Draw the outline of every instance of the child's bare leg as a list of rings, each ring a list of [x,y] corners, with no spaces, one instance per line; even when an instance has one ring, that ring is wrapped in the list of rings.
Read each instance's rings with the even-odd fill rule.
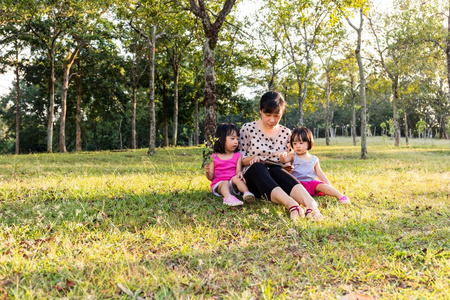
[[[338,191],[333,187],[330,185],[323,183],[316,185],[316,192],[321,192],[327,195],[335,197],[339,199],[344,196],[343,194]]]
[[[252,202],[256,199],[255,198],[254,194],[250,192],[246,184],[243,179],[236,175],[232,178],[232,182],[234,190],[236,191],[236,189],[243,193],[243,197],[244,201],[248,202]]]
[[[350,204],[351,202],[349,198],[338,191],[333,187],[330,185],[323,183],[316,185],[316,192],[322,192],[326,195],[333,196],[337,198],[341,204]]]
[[[217,192],[223,196],[225,198],[227,198],[231,195],[230,190],[230,185],[228,181],[222,181],[217,188]]]
[[[247,186],[245,182],[237,176],[234,176],[232,179],[232,183],[240,192],[244,193],[249,191]]]
[[[223,196],[223,203],[230,206],[236,206],[243,205],[243,202],[236,198],[235,196],[231,195],[230,188],[230,182],[228,181],[222,181],[219,185],[217,189],[217,192]]]

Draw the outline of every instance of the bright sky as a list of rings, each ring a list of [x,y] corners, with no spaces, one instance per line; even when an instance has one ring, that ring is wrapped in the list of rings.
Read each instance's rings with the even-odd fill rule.
[[[11,71],[6,74],[0,74],[0,96],[2,96],[7,93],[8,93],[11,87],[12,87],[12,82],[14,77],[12,71]],[[393,5],[393,0],[372,0],[376,9],[380,9],[384,10],[392,7]]]

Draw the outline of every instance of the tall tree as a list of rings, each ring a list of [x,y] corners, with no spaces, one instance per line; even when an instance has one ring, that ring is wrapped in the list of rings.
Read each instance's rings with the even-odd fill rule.
[[[444,55],[446,64],[447,89],[450,90],[450,1],[446,0],[431,0],[433,1],[421,2],[399,1],[399,3],[403,9],[415,9],[419,14],[420,18],[415,32],[421,41],[432,43],[432,45],[437,47]],[[448,111],[445,110],[439,117],[441,121],[439,122],[440,132],[444,138],[449,138],[445,129],[445,120],[450,114]],[[447,103],[450,103],[450,93],[447,93]]]
[[[174,88],[173,105],[173,116],[172,145],[176,147],[178,138],[178,133],[179,95],[179,81],[181,65],[188,52],[194,50],[189,46],[195,39],[197,29],[196,22],[194,22],[186,15],[186,11],[179,11],[177,20],[173,22],[171,26],[166,30],[165,39],[162,40],[173,72],[173,84]]]
[[[407,28],[410,21],[410,13],[401,10],[398,15],[396,15],[389,13],[385,13],[384,17],[374,20],[375,18],[369,18],[369,23],[376,42],[376,49],[379,57],[379,61],[386,75],[391,81],[391,95],[393,111],[393,121],[395,146],[399,146],[400,142],[400,129],[398,109],[400,102],[399,88],[400,90],[400,78],[402,75],[404,68],[402,68],[402,58],[407,56],[405,46],[405,36],[403,36],[404,29]],[[376,27],[376,21],[380,21],[382,30],[380,30],[380,26]],[[381,33],[382,38],[378,37]],[[410,40],[406,43],[409,44]]]
[[[127,18],[131,27],[142,36],[144,37],[147,42],[148,50],[147,60],[149,72],[149,94],[149,144],[148,155],[154,155],[155,151],[156,131],[156,117],[155,112],[156,108],[155,103],[155,60],[156,42],[164,33],[164,29],[159,31],[159,28],[163,28],[164,18],[163,19],[164,5],[160,0],[147,0],[134,3],[125,3],[122,11],[125,18]]]
[[[48,88],[49,98],[47,118],[47,152],[53,152],[53,130],[55,102],[55,57],[57,49],[60,45],[59,43],[60,37],[72,28],[73,13],[70,2],[56,2],[49,0],[41,1],[20,1],[16,4],[19,8],[19,12],[23,14],[30,32],[36,39],[36,45],[43,48],[46,52],[49,63],[49,73]]]
[[[138,88],[140,85],[140,80],[144,74],[146,70],[147,65],[143,65],[141,61],[145,58],[146,50],[145,45],[146,43],[144,39],[142,39],[142,35],[134,30],[129,31],[130,41],[124,44],[129,44],[128,48],[130,53],[130,65],[131,63],[130,74],[131,78],[130,79],[132,104],[131,127],[131,135],[132,149],[137,149],[137,133],[136,128],[137,106]]]
[[[323,77],[325,77],[325,86],[319,84],[320,87],[326,91],[326,100],[325,131],[326,145],[330,145],[330,128],[332,119],[331,106],[330,102],[331,98],[332,87],[336,82],[338,78],[337,74],[338,74],[342,66],[332,58],[339,49],[340,43],[344,38],[344,33],[337,25],[323,30],[321,35],[319,38],[320,47],[317,47],[317,55],[320,60],[323,72]]]
[[[87,47],[93,41],[99,39],[99,33],[103,28],[108,21],[102,19],[102,15],[106,12],[109,7],[108,1],[93,1],[83,4],[76,2],[69,3],[72,11],[72,26],[64,36],[63,40],[65,56],[62,60],[63,66],[63,71],[61,83],[61,103],[60,124],[59,143],[60,153],[66,152],[66,125],[67,103],[67,98],[69,87],[69,83],[71,76],[71,68],[83,47]],[[106,29],[111,31],[111,28]]]
[[[215,50],[218,40],[221,28],[232,9],[236,1],[237,0],[225,0],[222,8],[217,15],[216,20],[212,22],[210,14],[211,8],[207,7],[204,0],[189,0],[190,9],[195,16],[202,22],[205,36],[204,53],[203,59],[205,80],[204,95],[205,116],[204,121],[204,130],[206,139],[209,146],[211,145],[210,137],[214,136],[217,120],[217,106],[216,95],[215,72],[214,68],[215,64]]]
[[[321,32],[329,14],[328,1],[303,1],[299,1],[283,2],[283,4],[272,6],[276,13],[276,18],[275,23],[279,31],[283,33],[279,39],[292,64],[295,74],[298,90],[298,115],[299,113],[298,125],[303,125],[303,106],[307,97],[309,78],[313,62],[313,53],[317,45],[317,39]]]
[[[335,0],[337,4],[338,9],[342,12],[349,25],[356,31],[357,35],[357,39],[355,51],[355,54],[358,65],[359,72],[360,88],[361,115],[361,159],[368,159],[367,146],[367,117],[366,92],[366,84],[365,77],[364,66],[361,53],[363,24],[365,15],[365,0],[361,3],[357,2],[353,4],[357,7],[359,6],[359,26],[354,25],[350,19],[347,12],[345,12],[343,7]]]

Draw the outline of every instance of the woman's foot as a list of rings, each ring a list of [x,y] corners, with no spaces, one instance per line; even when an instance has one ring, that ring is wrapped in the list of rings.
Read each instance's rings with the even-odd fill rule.
[[[324,217],[317,208],[314,212],[312,209],[307,209],[305,213],[305,215],[306,217],[314,220],[315,221],[320,221],[325,218]]]
[[[231,195],[229,197],[225,198],[223,198],[223,204],[230,206],[238,206],[243,205],[243,202],[238,199],[235,196]]]
[[[254,194],[248,191],[246,192],[244,192],[243,196],[243,200],[247,202],[251,202],[255,201],[255,197]]]
[[[293,206],[289,208],[290,214],[290,218],[293,220],[300,218],[303,218],[305,215],[304,209],[299,206]]]
[[[346,196],[345,195],[343,196],[341,198],[340,197],[338,201],[340,202],[338,203],[345,204],[351,204],[351,203],[350,199]]]

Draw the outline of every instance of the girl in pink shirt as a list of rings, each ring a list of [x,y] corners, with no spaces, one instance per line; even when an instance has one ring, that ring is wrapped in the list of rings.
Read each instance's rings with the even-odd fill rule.
[[[236,206],[241,205],[244,203],[235,197],[235,195],[239,195],[242,191],[244,201],[253,201],[255,198],[253,194],[249,191],[242,174],[242,157],[238,151],[239,137],[239,130],[234,124],[229,123],[227,124],[220,124],[217,128],[215,135],[214,152],[212,155],[214,161],[210,164],[205,166],[206,177],[211,181],[211,191],[218,196],[223,196],[223,203],[230,206]]]

